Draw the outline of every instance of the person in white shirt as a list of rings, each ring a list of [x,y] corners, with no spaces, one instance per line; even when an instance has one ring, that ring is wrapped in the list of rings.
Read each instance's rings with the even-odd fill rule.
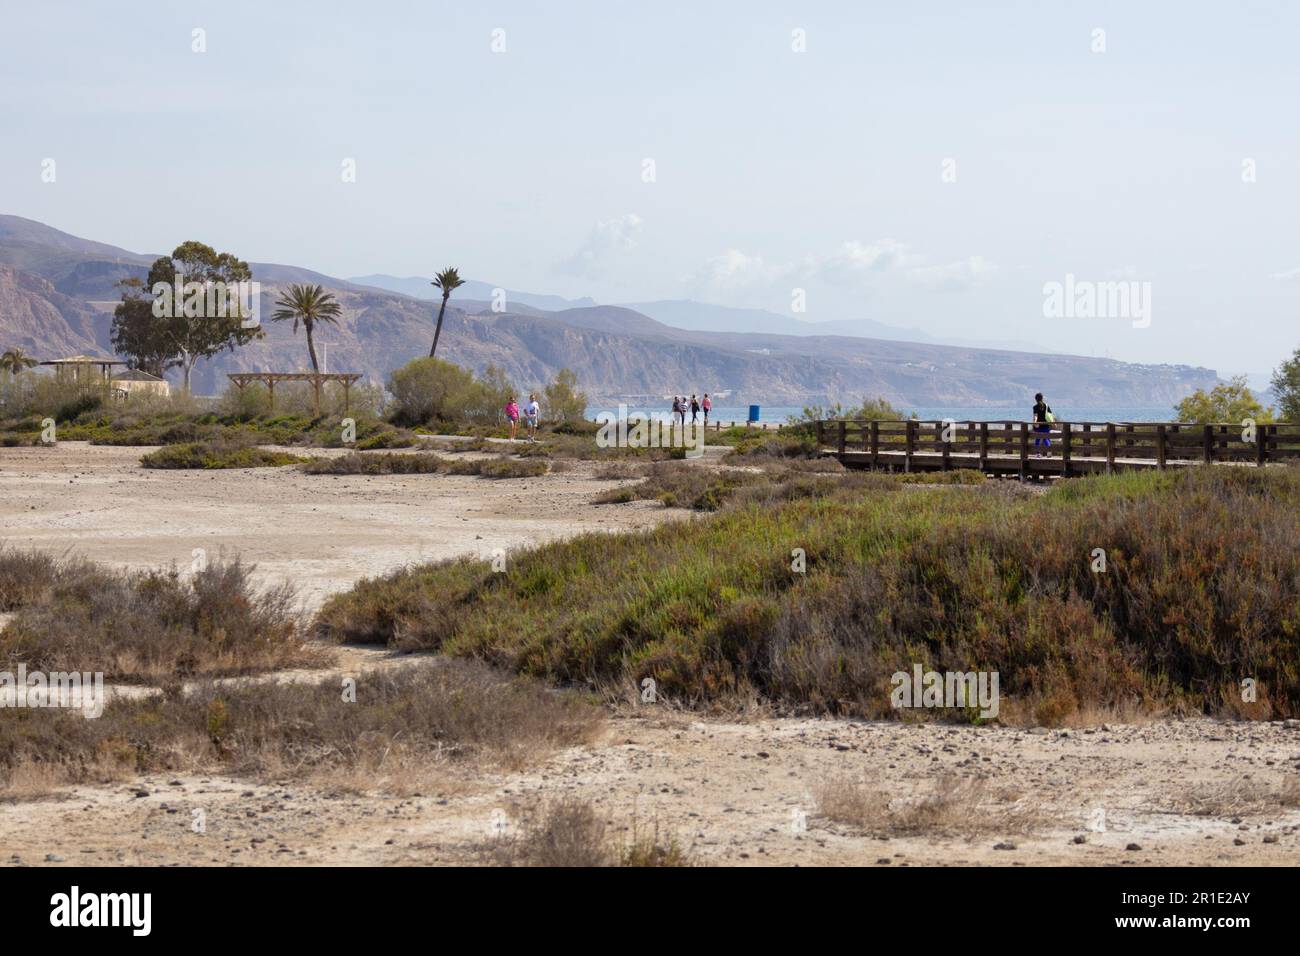
[[[529,435],[528,440],[536,444],[536,432],[540,411],[540,407],[535,394],[530,394],[530,398],[528,403],[525,408],[525,414],[527,421]]]

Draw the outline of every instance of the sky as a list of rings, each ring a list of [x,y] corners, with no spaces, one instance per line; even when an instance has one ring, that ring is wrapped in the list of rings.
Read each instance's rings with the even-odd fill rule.
[[[139,252],[161,252],[194,238],[249,260],[295,264],[333,275],[428,275],[445,266],[508,288],[617,302],[682,298],[783,312],[808,321],[865,318],[948,337],[1039,342],[1054,350],[1263,375],[1300,345],[1300,245],[1293,240],[1300,192],[1299,60],[1300,4],[1239,2],[1007,3],[532,2],[78,2],[5,0],[0,37],[0,210]],[[1068,278],[1072,308],[1051,305]]]

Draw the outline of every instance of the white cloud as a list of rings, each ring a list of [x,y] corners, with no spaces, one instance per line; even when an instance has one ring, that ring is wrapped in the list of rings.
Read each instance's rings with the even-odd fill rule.
[[[822,257],[811,257],[808,261],[814,272],[826,278],[838,281],[852,282],[868,276],[894,272],[907,268],[919,260],[912,252],[907,243],[890,238],[882,238],[869,243],[858,240],[846,241],[833,255]]]
[[[634,250],[643,224],[642,219],[633,212],[619,217],[597,221],[583,243],[573,255],[555,265],[556,271],[574,276],[593,277],[605,271],[611,259]]]
[[[831,254],[811,254],[799,260],[782,263],[770,263],[760,255],[751,255],[735,248],[709,259],[691,279],[694,288],[710,291],[725,291],[821,280],[848,286],[864,286],[892,279],[944,291],[955,291],[969,288],[985,280],[997,270],[995,264],[979,255],[944,264],[930,264],[906,242],[887,237],[868,242],[849,239]]]
[[[708,259],[703,266],[690,280],[695,287],[716,291],[731,290],[765,284],[774,280],[778,277],[761,256],[751,256],[738,249],[730,249],[720,255]]]
[[[1271,274],[1269,278],[1282,281],[1292,281],[1300,279],[1300,267]]]
[[[942,265],[920,266],[908,270],[907,278],[911,281],[942,291],[959,291],[967,289],[984,281],[996,271],[996,265],[981,256],[972,256],[965,259]]]

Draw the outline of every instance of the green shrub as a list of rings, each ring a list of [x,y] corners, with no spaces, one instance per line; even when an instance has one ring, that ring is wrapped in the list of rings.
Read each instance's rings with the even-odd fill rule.
[[[418,358],[391,373],[389,384],[393,399],[389,412],[390,421],[408,427],[438,423],[496,423],[503,413],[505,399],[499,382],[476,379],[471,371],[449,362],[433,358]]]
[[[1040,495],[1010,494],[998,485],[909,490],[886,475],[849,475],[834,488],[776,503],[746,502],[697,521],[666,523],[646,533],[586,536],[514,553],[506,575],[472,559],[415,567],[360,584],[328,601],[315,622],[319,634],[339,639],[381,641],[489,660],[528,674],[622,692],[649,676],[662,694],[686,704],[764,699],[795,711],[890,716],[890,676],[918,664],[937,671],[999,671],[1004,721],[1058,722],[1083,709],[1146,707],[1158,711],[1281,718],[1300,711],[1300,470],[1214,468],[1079,478]],[[1238,683],[1246,675],[1256,680],[1260,700],[1243,704]],[[793,571],[791,552],[803,552],[806,569]],[[1107,557],[1105,572],[1094,571],[1097,548]]]
[[[98,393],[90,392],[85,392],[59,406],[53,416],[56,422],[65,422],[72,421],[85,412],[96,409],[101,405],[102,400]]]
[[[145,468],[164,469],[216,469],[277,467],[303,462],[304,458],[292,454],[270,450],[251,445],[227,441],[215,441],[168,445],[141,457],[141,463]]]

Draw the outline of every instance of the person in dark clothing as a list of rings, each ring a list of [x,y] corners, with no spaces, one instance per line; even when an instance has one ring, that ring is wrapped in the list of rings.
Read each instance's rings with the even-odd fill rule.
[[[692,394],[690,401],[691,419],[692,424],[697,422],[699,412],[701,407],[696,395]]]
[[[1036,453],[1040,458],[1049,454],[1051,445],[1050,432],[1050,423],[1055,419],[1050,407],[1045,403],[1043,394],[1038,392],[1035,396],[1035,403],[1032,408],[1032,420],[1034,424],[1034,430],[1039,437],[1035,437],[1035,447],[1041,449]]]

